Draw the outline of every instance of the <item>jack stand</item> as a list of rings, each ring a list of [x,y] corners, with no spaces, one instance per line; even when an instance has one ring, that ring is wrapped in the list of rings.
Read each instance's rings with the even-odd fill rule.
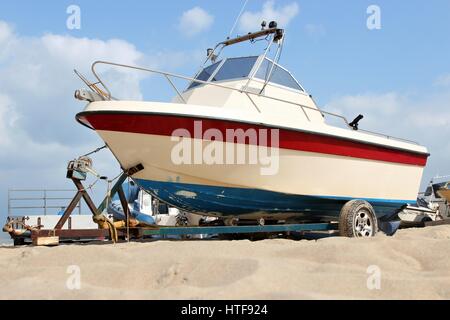
[[[89,195],[84,188],[80,180],[76,178],[72,177],[71,179],[75,185],[78,191],[74,197],[65,211],[63,215],[58,222],[55,227],[56,230],[61,230],[68,219],[82,198],[84,199],[90,210],[94,216],[97,215],[97,209]]]
[[[125,171],[118,179],[111,190],[110,196],[106,196],[98,208],[97,208],[81,182],[87,178],[83,171],[77,170],[77,168],[69,164],[67,177],[73,181],[77,189],[77,192],[62,216],[54,228],[56,230],[61,230],[82,198],[84,199],[94,218],[95,217],[101,215],[106,208],[108,203],[108,198],[113,196],[118,193],[126,220],[127,231],[129,227],[130,215],[129,208],[127,202],[122,186],[129,175],[132,175],[144,169],[141,164]]]
[[[45,245],[56,245],[61,240],[84,240],[88,241],[95,240],[108,240],[117,241],[118,237],[135,238],[142,238],[142,231],[138,228],[134,227],[130,229],[130,223],[133,227],[131,216],[125,194],[122,186],[127,178],[145,169],[142,164],[140,164],[123,172],[112,188],[110,195],[107,195],[98,208],[97,208],[84,187],[82,182],[86,179],[88,171],[95,175],[100,179],[106,179],[105,177],[101,177],[92,170],[92,162],[88,157],[84,157],[69,163],[67,174],[67,178],[71,179],[77,188],[77,192],[62,216],[57,223],[54,229],[46,230],[38,229],[29,231],[29,236],[34,243]],[[82,199],[85,201],[95,220],[101,218],[105,221],[109,228],[105,229],[100,227],[97,229],[62,229],[72,214],[72,213]],[[118,230],[110,220],[102,214],[107,207],[109,199],[118,193],[126,220],[126,234],[121,226]]]
[[[125,193],[124,193],[122,185],[120,185],[118,189],[118,193],[119,197],[122,207],[125,217],[125,221],[126,225],[125,225],[127,232],[127,241],[130,241],[129,229],[130,227],[130,213],[127,200],[126,199]]]

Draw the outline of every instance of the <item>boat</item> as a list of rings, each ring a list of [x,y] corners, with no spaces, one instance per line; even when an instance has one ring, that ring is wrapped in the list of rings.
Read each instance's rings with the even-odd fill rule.
[[[437,176],[432,179],[424,192],[419,193],[419,195],[415,204],[405,206],[402,211],[398,215],[404,225],[409,226],[412,222],[413,227],[415,223],[421,223],[434,221],[434,222],[446,220],[450,219],[450,188],[449,190],[450,181],[438,182],[437,181],[450,178],[450,176]]]
[[[443,220],[442,216],[440,215],[439,208],[432,204],[430,207],[419,206],[415,205],[406,205],[403,209],[398,215],[401,220],[402,225],[406,227],[415,226],[420,226],[424,223],[434,221],[439,221]]]
[[[224,219],[228,224],[239,219],[273,223],[295,221],[337,221],[345,205],[351,201],[362,200],[372,207],[379,221],[391,221],[404,205],[415,202],[429,154],[426,147],[414,142],[361,129],[362,114],[350,122],[345,117],[320,109],[312,97],[290,72],[279,63],[286,33],[273,22],[267,28],[235,38],[229,38],[208,50],[206,62],[194,77],[187,77],[167,72],[97,60],[91,67],[96,80],[92,82],[76,71],[88,88],[77,90],[74,97],[88,103],[84,110],[75,116],[78,122],[95,131],[105,142],[124,170],[141,167],[130,175],[138,185],[162,201],[181,210]],[[150,73],[165,78],[174,90],[175,97],[169,102],[116,100],[96,69],[101,65],[111,68],[115,67]],[[266,41],[267,45],[258,56],[222,57],[223,50],[233,45]],[[183,91],[174,84],[182,79],[188,83]],[[342,125],[329,124],[333,119],[340,121]],[[367,219],[362,213],[361,220]]]
[[[447,205],[450,201],[450,188],[449,186],[450,182],[446,182],[445,185],[440,188],[437,192],[440,198],[445,199],[445,200],[447,203]]]

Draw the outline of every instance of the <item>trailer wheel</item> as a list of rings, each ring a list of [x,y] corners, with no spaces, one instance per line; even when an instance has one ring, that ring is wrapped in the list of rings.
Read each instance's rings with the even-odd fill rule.
[[[344,205],[340,214],[339,227],[340,235],[345,237],[356,238],[369,238],[375,236],[378,230],[378,222],[373,207],[368,202],[361,200],[352,200]]]

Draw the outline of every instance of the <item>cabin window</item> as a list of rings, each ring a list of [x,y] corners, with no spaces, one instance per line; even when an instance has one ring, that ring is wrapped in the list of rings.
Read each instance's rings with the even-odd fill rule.
[[[304,91],[301,87],[288,71],[285,70],[277,65],[274,64],[272,74],[270,77],[269,82],[277,84],[300,91]],[[264,60],[261,66],[256,74],[256,77],[265,81],[266,81],[272,68],[273,63],[268,60]]]
[[[211,81],[216,81],[229,80],[234,79],[247,78],[252,70],[258,58],[259,57],[246,57],[242,58],[231,58],[226,60],[226,61]]]
[[[202,70],[202,72],[197,76],[196,80],[204,81],[208,81],[211,76],[215,71],[221,62],[221,61],[218,62],[213,64],[209,66]],[[203,83],[196,82],[192,82],[188,89],[190,89],[198,86],[202,84]]]

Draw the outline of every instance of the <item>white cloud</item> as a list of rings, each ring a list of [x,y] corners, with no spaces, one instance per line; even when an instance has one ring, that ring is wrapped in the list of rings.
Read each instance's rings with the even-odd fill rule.
[[[289,4],[282,7],[275,7],[275,1],[269,0],[264,3],[261,11],[253,12],[248,11],[244,12],[240,20],[239,26],[241,31],[246,32],[251,32],[257,30],[260,26],[262,21],[266,21],[268,23],[271,21],[278,21],[278,26],[283,28],[287,26],[294,17],[296,17],[299,12],[299,6],[295,1]]]
[[[199,7],[196,7],[184,12],[181,17],[178,27],[181,32],[186,36],[191,37],[209,29],[212,25],[214,21],[214,16],[213,16],[203,9]]]
[[[4,43],[11,37],[12,33],[12,29],[6,22],[2,21],[0,21],[0,44],[2,44]]]
[[[355,95],[347,95],[336,98],[326,105],[328,109],[340,112],[350,113],[350,115],[367,112],[373,115],[380,116],[380,117],[389,116],[395,114],[401,106],[405,98],[394,92],[387,93],[379,94],[370,93]]]
[[[13,28],[4,21],[0,21],[0,148],[0,194],[5,195],[7,188],[15,187],[22,188],[63,187],[67,183],[64,178],[67,161],[103,144],[96,134],[80,126],[74,119],[75,114],[83,109],[84,105],[73,98],[74,90],[84,86],[73,74],[74,67],[88,74],[91,62],[97,59],[110,60],[138,65],[143,56],[133,45],[121,40],[110,40],[106,41],[49,34],[39,37],[22,37],[14,32]],[[139,86],[142,75],[105,69],[104,73],[106,78],[117,85],[111,87],[117,95],[125,94],[133,99],[142,97]],[[113,157],[107,155],[99,165],[106,175],[117,174],[117,165]],[[1,208],[6,207],[2,197],[0,201]]]
[[[143,55],[132,45],[120,40],[114,40],[104,41],[49,34],[41,37],[26,38],[15,35],[10,49],[4,58],[4,62],[0,66],[0,87],[3,94],[8,96],[18,118],[15,132],[20,128],[30,139],[40,142],[54,142],[71,145],[79,145],[85,142],[89,133],[80,131],[73,119],[75,114],[82,109],[82,105],[72,97],[74,90],[84,86],[73,73],[74,68],[78,69],[87,74],[91,63],[96,60],[116,61],[131,64],[138,64]],[[103,69],[102,73],[116,96],[137,99],[143,97],[138,86],[144,74],[126,72],[116,69]]]
[[[450,74],[445,74],[447,75],[442,75],[436,79],[435,84],[437,86],[450,87]]]
[[[46,34],[39,37],[24,37],[16,33],[8,23],[0,20],[0,195],[0,208],[5,208],[4,196],[8,188],[48,188],[71,187],[70,182],[64,179],[67,161],[90,151],[104,144],[96,134],[75,122],[75,115],[84,109],[84,103],[73,99],[74,90],[85,86],[73,73],[73,68],[77,69],[93,80],[90,71],[91,63],[98,59],[134,65],[145,65],[155,68],[162,68],[170,64],[180,56],[190,57],[190,63],[195,59],[194,54],[173,52],[165,53],[144,54],[131,44],[120,39],[103,40],[73,37],[68,35]],[[114,95],[120,98],[141,99],[143,95],[140,85],[146,74],[112,68],[102,67],[98,69]],[[118,164],[108,151],[96,156],[101,161],[96,161],[94,165],[102,174],[112,177],[118,173]],[[100,195],[104,195],[105,190],[101,189]]]
[[[10,46],[13,38],[13,31],[11,27],[5,22],[0,20],[0,62],[2,61],[10,50]]]
[[[313,38],[317,39],[325,36],[326,34],[326,29],[323,25],[319,24],[320,25],[312,24],[308,24],[305,26],[305,30],[306,34],[312,38]]]
[[[390,92],[378,94],[370,93],[337,97],[325,105],[323,109],[345,115],[350,120],[362,113],[365,117],[360,124],[360,128],[391,135],[397,137],[415,141],[427,147],[431,155],[425,173],[423,184],[437,174],[450,174],[450,142],[446,137],[450,136],[450,90],[443,90],[439,92],[424,94],[423,92],[415,94],[409,93]]]
[[[3,148],[11,143],[10,135],[14,130],[14,126],[16,122],[18,117],[16,113],[14,112],[14,108],[12,100],[7,95],[0,93],[0,147]]]

